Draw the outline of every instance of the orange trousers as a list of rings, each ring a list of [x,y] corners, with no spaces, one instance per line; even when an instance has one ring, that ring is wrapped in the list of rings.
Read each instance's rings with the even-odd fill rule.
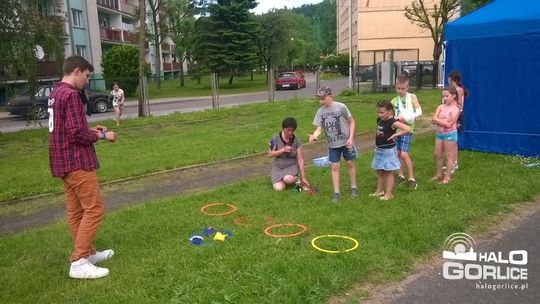
[[[97,175],[95,171],[91,171],[77,170],[70,173],[62,178],[63,180],[66,203],[66,212],[68,225],[74,245],[74,249],[70,257],[71,262],[87,257],[95,252],[93,245],[93,241],[104,213],[103,203],[101,198],[99,185]]]

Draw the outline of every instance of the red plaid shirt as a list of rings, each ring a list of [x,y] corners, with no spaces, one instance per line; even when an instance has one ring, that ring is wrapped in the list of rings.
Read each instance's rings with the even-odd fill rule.
[[[53,176],[58,177],[62,177],[73,171],[80,170],[91,171],[97,169],[99,165],[93,144],[100,138],[96,133],[90,130],[87,123],[84,109],[77,90],[70,84],[63,82],[59,82],[55,87],[48,100],[49,122],[49,157],[50,169]]]

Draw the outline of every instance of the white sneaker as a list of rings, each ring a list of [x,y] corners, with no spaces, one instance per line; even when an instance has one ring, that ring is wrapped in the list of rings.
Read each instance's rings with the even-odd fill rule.
[[[110,271],[106,268],[103,268],[95,266],[86,258],[83,258],[71,263],[69,275],[71,278],[80,279],[92,279],[104,277],[108,275]]]
[[[111,249],[106,249],[108,250],[101,251],[97,251],[93,254],[91,255],[87,258],[90,263],[94,264],[94,265],[110,258],[114,255],[114,251]]]

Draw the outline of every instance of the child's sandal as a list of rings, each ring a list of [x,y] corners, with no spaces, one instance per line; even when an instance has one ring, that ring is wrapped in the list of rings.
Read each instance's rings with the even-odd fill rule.
[[[368,195],[371,197],[379,197],[384,196],[384,191],[380,191],[382,192],[375,192]]]

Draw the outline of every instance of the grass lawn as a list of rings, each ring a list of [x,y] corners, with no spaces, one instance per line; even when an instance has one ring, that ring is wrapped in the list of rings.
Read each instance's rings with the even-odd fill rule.
[[[149,82],[149,98],[154,99],[158,98],[173,97],[210,96],[212,95],[210,76],[202,76],[199,84],[199,82],[191,77],[185,77],[184,87],[180,87],[180,79],[162,80],[160,90],[158,90],[155,82]],[[253,80],[251,80],[249,75],[235,77],[231,85],[228,85],[229,77],[220,77],[220,83],[219,90],[220,94],[229,94],[264,91],[268,89],[266,74],[257,74],[254,74]],[[136,100],[138,95],[131,98]]]
[[[269,138],[281,129],[281,122],[284,117],[293,116],[298,120],[299,126],[297,133],[303,142],[307,141],[307,134],[313,131],[312,121],[319,104],[315,99],[300,99],[296,100],[247,105],[238,107],[139,119],[124,119],[120,128],[114,128],[112,120],[106,120],[102,124],[117,132],[119,140],[115,143],[97,142],[96,147],[101,168],[98,172],[101,182],[105,182],[158,171],[231,158],[266,151]],[[0,202],[38,194],[61,191],[62,187],[59,179],[51,178],[48,165],[48,134],[46,129],[0,134],[0,198]],[[375,105],[378,100],[391,98],[395,94],[366,94],[362,95],[335,98],[346,103],[357,121],[357,132],[374,131],[376,115]],[[424,90],[418,94],[425,116],[429,116],[441,99],[438,91]]]
[[[376,284],[403,279],[415,262],[440,253],[445,238],[453,232],[481,232],[497,218],[510,211],[513,202],[528,200],[539,192],[540,169],[523,168],[520,158],[466,151],[460,152],[460,166],[451,185],[445,186],[427,182],[433,171],[432,150],[433,136],[427,135],[415,138],[413,150],[419,188],[415,192],[399,186],[395,191],[395,200],[383,203],[366,195],[375,189],[375,173],[370,169],[371,153],[363,153],[356,163],[362,194],[357,200],[351,201],[346,194],[338,204],[330,203],[331,184],[329,168],[307,168],[311,181],[322,189],[316,196],[288,191],[273,193],[266,177],[248,180],[203,193],[152,202],[106,214],[94,244],[99,248],[114,248],[117,254],[103,265],[112,271],[106,279],[83,281],[68,279],[68,256],[72,245],[64,221],[44,228],[0,238],[1,303],[321,303],[357,283],[371,282]],[[349,236],[361,242],[358,249],[347,253],[327,254],[315,250],[309,245],[313,237],[334,234]],[[274,224],[305,224],[307,232],[297,237],[277,239],[263,235],[266,216],[272,217]],[[232,232],[232,238],[224,242],[206,240],[208,245],[197,247],[189,244],[188,239],[193,232],[200,232],[206,225]],[[227,216],[209,216],[201,213],[200,208],[211,202],[221,202],[235,205],[239,211]],[[343,240],[322,239],[317,245],[332,250],[345,250],[353,244]],[[234,225],[233,220],[243,215],[250,227]],[[360,300],[368,295],[368,291],[357,291],[350,299]],[[272,233],[283,234],[295,232],[295,228],[278,228]],[[342,189],[348,189],[345,169],[342,173]],[[219,206],[206,211],[221,212],[227,209]]]

